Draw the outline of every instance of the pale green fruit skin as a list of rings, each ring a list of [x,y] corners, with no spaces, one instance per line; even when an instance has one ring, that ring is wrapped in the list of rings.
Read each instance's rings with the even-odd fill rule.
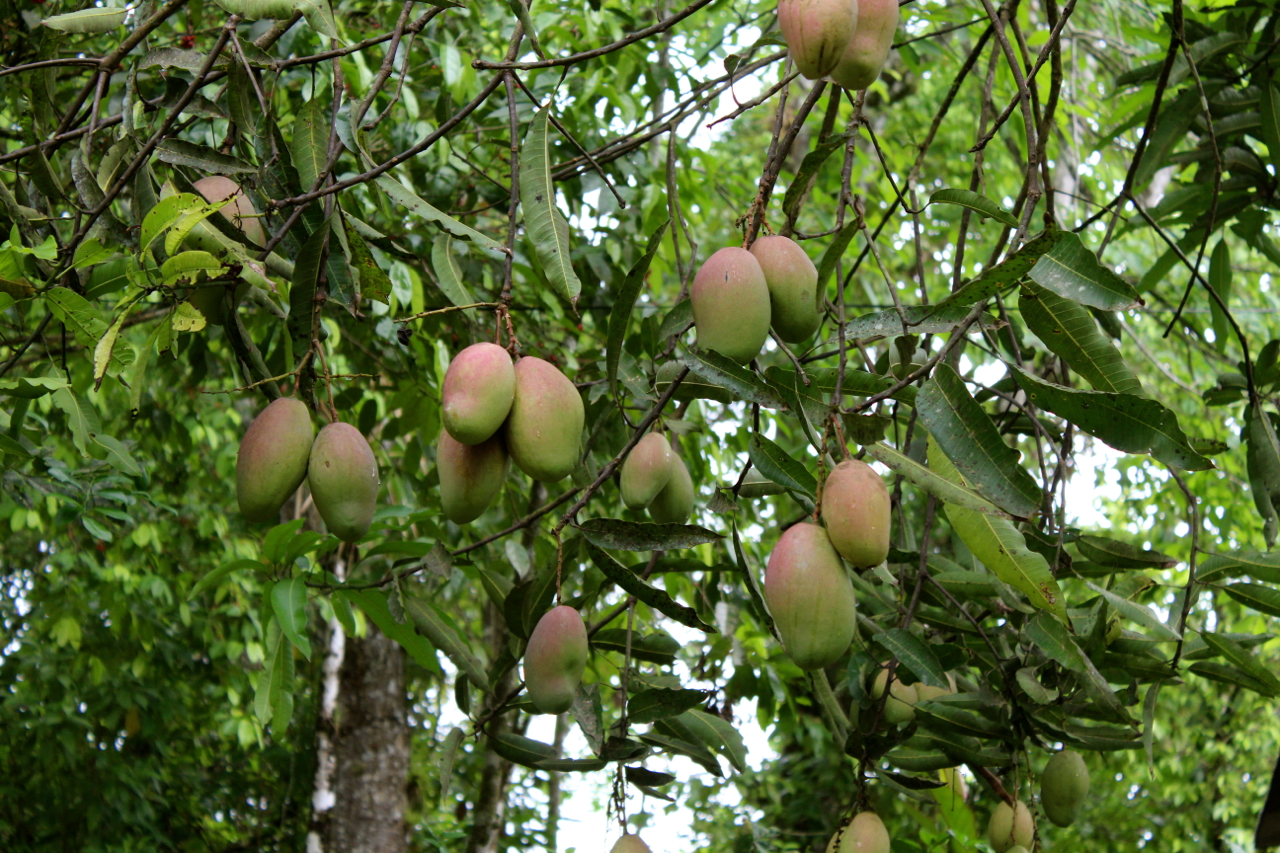
[[[935,687],[921,683],[915,685],[918,701],[925,701],[940,698],[946,696],[953,695],[956,691],[955,681],[954,677],[948,672],[947,677],[949,684],[948,688]]]
[[[627,833],[619,838],[612,848],[610,853],[651,853],[651,850],[645,842],[637,835]]]
[[[884,823],[874,812],[861,812],[854,817],[841,836],[839,845],[837,849],[838,853],[890,853],[891,840]]]
[[[740,363],[747,363],[758,355],[768,336],[771,314],[769,290],[759,263],[751,252],[737,247],[727,247],[717,251],[706,260],[695,276],[690,295],[699,346],[713,350]]]
[[[672,473],[669,481],[648,506],[649,517],[656,523],[686,523],[693,512],[695,496],[695,488],[687,467],[679,456],[672,452]]]
[[[506,349],[491,343],[476,343],[462,350],[450,363],[442,384],[442,420],[445,429],[452,438],[465,445],[477,445],[488,440],[500,430],[511,409],[515,391],[515,368]]]
[[[824,482],[822,502],[822,517],[835,550],[856,568],[874,567],[885,561],[889,551],[890,515],[890,497],[883,480],[869,465],[858,460],[845,460],[836,466]]]
[[[315,507],[332,533],[344,542],[356,542],[368,532],[376,506],[379,483],[376,460],[367,440],[354,426],[341,422],[334,422],[324,427],[317,436],[312,448],[309,466],[309,482]]]
[[[999,803],[992,813],[988,828],[988,839],[996,853],[1006,853],[1016,846],[1030,848],[1034,839],[1034,824],[1032,816],[1026,805],[1019,800],[1016,804],[1016,810],[1004,802]]]
[[[839,85],[855,91],[867,88],[877,79],[886,61],[891,48],[899,21],[899,8],[896,0],[859,0],[859,14],[856,28],[844,51],[830,73],[830,78]]]
[[[251,423],[242,440],[238,451],[236,468],[237,498],[240,511],[249,522],[277,521],[281,507],[307,477],[308,463],[312,448],[313,428],[310,413],[305,404],[294,398],[280,398],[271,402]]]
[[[620,477],[620,489],[624,504],[631,509],[645,509],[669,483],[673,472],[673,454],[668,440],[661,434],[651,432],[643,437],[629,453],[621,466]]]
[[[1007,853],[1029,853],[1029,851],[1024,847],[1020,845],[1016,845],[1005,852]]]
[[[237,182],[223,176],[214,175],[202,178],[194,182],[192,186],[198,192],[209,202],[221,202],[234,196],[233,201],[222,208],[219,212],[225,219],[233,224],[252,242],[259,247],[264,247],[267,241],[266,233],[255,207]]]
[[[907,685],[896,679],[889,686],[889,696],[884,705],[884,720],[893,725],[902,725],[915,719],[914,706],[919,699],[916,685]],[[888,674],[887,669],[881,667],[869,691],[872,698],[878,700],[884,695]]]
[[[805,522],[794,525],[781,535],[770,556],[765,576],[765,598],[787,652],[802,670],[815,670],[831,665],[841,658],[851,643],[856,625],[855,597],[851,582],[824,530],[816,525]]]
[[[1050,821],[1060,827],[1070,826],[1076,819],[1088,795],[1090,782],[1088,768],[1081,754],[1067,750],[1055,754],[1048,762],[1041,776],[1041,806]]]
[[[523,357],[515,366],[515,391],[513,403],[505,427],[507,449],[516,465],[527,475],[540,482],[554,483],[569,475],[578,465],[585,414],[581,396],[570,380],[550,363],[536,357]]]
[[[846,47],[855,36],[862,0],[780,0],[777,9],[779,24],[795,65],[806,78],[816,80],[831,72],[839,61]]]
[[[455,440],[446,432],[442,431],[438,445],[436,461],[440,484],[441,505],[445,516],[456,524],[466,524],[482,515],[501,490],[509,468],[509,457],[499,434],[478,445],[466,445]]]
[[[524,678],[531,701],[541,713],[558,714],[568,710],[573,702],[588,658],[588,640],[585,626],[579,612],[565,604],[553,608],[541,617],[529,639],[524,658]]]
[[[766,236],[758,239],[749,250],[761,265],[770,294],[772,328],[783,341],[790,343],[801,343],[811,337],[821,324],[822,318],[817,291],[818,271],[799,244],[785,236]]]

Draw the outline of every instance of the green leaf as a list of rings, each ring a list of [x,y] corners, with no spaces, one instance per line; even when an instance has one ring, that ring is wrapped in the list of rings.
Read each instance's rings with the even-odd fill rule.
[[[1093,316],[1080,304],[1061,297],[1032,283],[1028,283],[1022,293],[1019,304],[1020,312],[1029,329],[1055,354],[1059,356],[1098,391],[1143,395],[1142,385],[1116,349],[1099,331]]]
[[[741,399],[772,409],[784,409],[785,405],[775,390],[759,379],[754,372],[721,354],[712,350],[691,349],[681,359],[691,372],[712,384],[728,389]]]
[[[290,150],[294,167],[297,172],[301,191],[305,193],[314,191],[327,165],[332,101],[322,88],[316,87],[311,98],[298,111],[293,128]]]
[[[918,463],[896,449],[882,443],[862,445],[868,454],[905,479],[944,502],[981,513],[1001,518],[1010,518],[1007,513],[973,490],[943,477]]]
[[[837,233],[820,260],[818,266],[817,292],[820,299],[827,293],[828,282],[852,239],[859,229],[861,224],[856,216],[853,221],[849,222]]]
[[[1102,565],[1120,568],[1173,568],[1179,562],[1176,558],[1158,551],[1139,548],[1130,544],[1105,537],[1093,535],[1081,535],[1075,541],[1075,545],[1085,559]]]
[[[1108,268],[1100,264],[1095,253],[1086,247],[1076,233],[1064,232],[1054,247],[1039,259],[1029,273],[1030,278],[1042,287],[1067,299],[1104,310],[1127,310],[1143,302],[1131,286]]]
[[[1280,440],[1276,437],[1275,416],[1251,405],[1245,411],[1246,427],[1245,431],[1247,471],[1254,503],[1264,523],[1263,532],[1268,548],[1274,547],[1277,535],[1277,527],[1280,522]]]
[[[212,148],[176,138],[167,138],[158,143],[155,149],[155,159],[175,165],[190,167],[208,173],[218,173],[230,175],[250,173],[256,171],[256,167],[236,157],[219,152]]]
[[[462,729],[456,726],[451,728],[442,743],[438,775],[440,787],[437,803],[445,802],[452,778],[454,766],[458,750],[464,737],[464,733]]]
[[[105,450],[105,461],[120,472],[129,476],[138,477],[144,476],[145,472],[143,468],[123,444],[117,439],[109,435],[98,435],[94,438],[96,443]]]
[[[619,563],[593,543],[588,542],[585,547],[594,564],[613,582],[645,604],[680,623],[707,633],[717,633],[716,629],[701,620],[694,609],[678,603],[665,592],[649,585]]]
[[[672,550],[695,547],[702,544],[714,542],[722,538],[720,534],[696,525],[646,523],[624,521],[618,519],[598,518],[584,521],[577,527],[588,541],[601,548],[633,551]]]
[[[901,314],[895,309],[886,310],[858,317],[848,322],[845,327],[846,339],[861,340],[878,337],[891,337],[906,334],[947,334],[953,332],[969,313],[969,307],[957,305],[943,307],[915,305],[904,307]],[[996,328],[1000,325],[993,316],[984,313],[978,322],[988,328]],[[905,316],[907,325],[904,330],[903,321]]]
[[[183,219],[191,210],[205,206],[204,200],[195,194],[179,193],[160,200],[146,213],[141,226],[139,249],[145,252],[158,236]]]
[[[406,597],[405,609],[415,625],[431,642],[435,647],[445,654],[476,688],[486,693],[489,689],[489,683],[482,664],[472,654],[466,644],[441,617],[435,606],[419,597]]]
[[[357,277],[362,298],[379,302],[385,305],[389,303],[389,296],[392,290],[392,285],[388,276],[378,265],[372,253],[361,235],[344,216],[343,223],[350,255],[349,262]]]
[[[1035,266],[1039,259],[1056,245],[1064,232],[1054,229],[1047,229],[1025,243],[1015,252],[1000,263],[985,269],[975,277],[935,306],[935,310],[944,310],[956,305],[969,306],[990,298],[1007,285],[1024,277]]]
[[[557,750],[551,745],[509,732],[505,732],[493,737],[489,737],[488,741],[494,752],[509,762],[537,770],[541,768],[541,761],[556,760]]]
[[[931,686],[950,689],[950,683],[946,677],[946,673],[933,650],[921,638],[902,627],[895,627],[874,636],[873,640],[889,652],[918,679]]]
[[[398,643],[417,662],[431,672],[441,672],[434,648],[428,639],[419,634],[410,625],[397,623],[391,616],[387,603],[387,594],[379,590],[338,590],[334,595],[335,601],[340,599],[355,604],[373,622],[384,635]]]
[[[1013,228],[1019,227],[1017,219],[994,202],[979,193],[962,189],[944,189],[934,192],[930,197],[928,205],[942,203],[953,204],[968,208],[978,213],[984,217],[989,217]]]
[[[1224,304],[1229,306],[1232,286],[1231,252],[1224,237],[1216,245],[1211,255],[1208,281]],[[1214,345],[1219,351],[1223,351],[1230,338],[1232,331],[1228,316],[1219,306],[1217,301],[1210,297],[1209,301],[1212,325],[1215,337]]]
[[[669,218],[650,236],[646,251],[627,273],[615,297],[609,320],[606,353],[606,373],[612,395],[616,398],[618,394],[617,374],[630,317],[636,301],[643,287],[651,262],[659,250],[670,223]]]
[[[1108,683],[1090,659],[1084,654],[1063,624],[1050,618],[1045,614],[1038,614],[1027,621],[1024,631],[1028,638],[1050,658],[1068,669],[1083,675],[1085,688],[1100,711],[1111,719],[1128,723],[1131,718]]]
[[[649,723],[681,714],[704,703],[710,694],[708,691],[680,689],[648,689],[629,697],[627,705],[628,716],[633,723]]]
[[[583,736],[595,755],[601,754],[605,739],[605,729],[599,683],[587,684],[579,684],[574,700],[569,712],[577,723]]]
[[[306,610],[307,594],[304,580],[300,576],[289,580],[282,580],[273,586],[270,596],[273,608],[282,631],[292,644],[309,660],[311,656],[311,646],[306,632],[307,628]]]
[[[1039,510],[1042,497],[1041,488],[1020,464],[1018,453],[1007,445],[988,415],[969,393],[963,380],[949,364],[938,364],[932,377],[925,382],[917,398],[916,407],[922,422],[965,480],[975,486],[979,492],[1017,517],[1030,517]]]
[[[1149,453],[1158,460],[1173,467],[1189,470],[1206,470],[1214,467],[1212,462],[1192,450],[1172,411],[1154,400],[1132,395],[1073,389],[1047,382],[1011,365],[1009,369],[1032,403],[1070,421],[1083,430],[1116,449],[1130,453]]]
[[[483,249],[498,252],[502,252],[504,248],[501,244],[440,211],[416,195],[412,191],[389,175],[384,173],[376,178],[375,182],[392,200],[406,208],[408,212],[431,223],[453,237],[473,243]],[[376,165],[369,162],[369,166]]]
[[[753,434],[748,445],[749,457],[756,468],[768,479],[791,490],[800,492],[812,499],[816,497],[817,482],[803,464],[794,459],[773,442],[759,434]]]
[[[1259,99],[1260,125],[1260,136],[1267,148],[1269,159],[1278,174],[1280,174],[1280,92],[1276,88],[1271,78],[1267,76],[1261,87]],[[1254,77],[1256,83],[1259,78]]]
[[[1200,636],[1209,647],[1247,675],[1265,686],[1267,696],[1274,696],[1280,693],[1280,679],[1275,676],[1265,664],[1234,640],[1222,634],[1201,631]]]
[[[1026,547],[1025,538],[1012,522],[948,504],[944,511],[954,530],[979,560],[1001,580],[1024,593],[1035,607],[1052,612],[1062,623],[1067,621],[1065,601],[1044,557]],[[930,466],[944,478],[963,483],[962,479],[950,461],[931,440],[928,452]]]
[[[25,399],[37,399],[61,388],[69,387],[66,379],[55,377],[20,377],[13,379],[6,379],[0,380],[0,396],[10,396]]]
[[[594,759],[549,759],[538,762],[537,769],[558,772],[594,772],[602,769],[608,765],[609,761],[599,758]],[[519,0],[512,0],[512,2],[519,2]]]
[[[984,738],[997,738],[1007,733],[1007,727],[999,722],[962,708],[942,697],[938,699],[920,701],[915,706],[919,724],[923,727],[935,731],[949,732],[953,731],[966,735],[973,735]]]
[[[794,222],[798,216],[801,204],[815,180],[820,169],[831,154],[844,148],[854,135],[844,133],[832,135],[817,144],[804,157],[798,169],[789,184],[783,200],[782,209],[789,222]]]
[[[160,272],[163,286],[172,286],[176,284],[195,282],[201,273],[208,278],[219,277],[227,271],[226,266],[216,257],[206,251],[184,251],[170,257],[161,265]]]
[[[1211,661],[1194,662],[1189,667],[1190,671],[1214,681],[1234,686],[1242,687],[1267,697],[1275,697],[1278,693],[1270,686],[1236,667]]]
[[[462,282],[462,272],[453,253],[452,244],[453,239],[447,232],[436,236],[432,246],[431,263],[439,289],[452,304],[456,306],[475,304],[475,300],[470,291]]]
[[[537,110],[521,146],[519,162],[520,197],[527,232],[532,241],[545,274],[557,292],[575,306],[581,290],[581,283],[572,267],[568,223],[556,205],[556,194],[552,175],[548,131],[550,105]]]
[[[737,771],[742,772],[746,770],[747,748],[740,732],[737,727],[722,718],[696,708],[678,716],[678,721],[699,737],[704,744],[724,756]]]
[[[128,9],[108,6],[83,9],[79,11],[52,16],[43,20],[41,24],[52,29],[77,34],[93,34],[107,32],[123,25]]]
[[[1280,616],[1280,591],[1272,587],[1259,584],[1242,583],[1224,585],[1223,590],[1233,599],[1251,609],[1273,616]]]
[[[187,597],[187,601],[192,600],[204,592],[216,586],[223,580],[232,573],[246,569],[266,573],[270,567],[260,561],[248,559],[237,559],[223,564],[205,574],[195,585]]]
[[[325,225],[312,233],[303,244],[298,257],[289,293],[289,308],[287,327],[293,342],[293,351],[295,362],[300,361],[311,347],[316,308],[315,299],[325,252],[325,243],[329,228],[327,219]]]
[[[52,399],[55,406],[66,414],[68,426],[71,431],[73,443],[82,456],[89,457],[89,448],[101,430],[100,421],[96,412],[91,405],[78,395],[69,387],[60,387],[53,392]]]
[[[669,754],[686,756],[717,777],[722,777],[723,773],[714,755],[705,745],[671,735],[661,729],[676,721],[674,719],[660,721],[655,725],[655,729],[645,734],[639,735],[640,740]]]
[[[631,656],[635,659],[664,666],[673,664],[682,645],[666,632],[659,631],[652,634],[641,636],[633,631],[630,644]],[[602,650],[626,654],[627,646],[627,631],[623,629],[602,629],[591,637],[591,645]]]
[[[1089,581],[1085,581],[1086,585],[1095,592],[1099,593],[1112,607],[1128,620],[1143,627],[1158,639],[1172,641],[1180,640],[1180,634],[1167,626],[1148,607],[1129,600]]]

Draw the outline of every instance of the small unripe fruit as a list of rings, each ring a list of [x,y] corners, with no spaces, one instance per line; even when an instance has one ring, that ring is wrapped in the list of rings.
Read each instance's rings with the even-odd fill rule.
[[[796,66],[807,79],[816,80],[832,71],[855,34],[859,19],[861,0],[780,0],[777,11],[780,26],[791,57]]]
[[[831,665],[842,657],[852,641],[856,625],[855,597],[851,582],[824,530],[817,525],[805,522],[792,526],[780,537],[769,558],[765,578],[765,598],[787,652],[802,670],[813,670]]]
[[[214,175],[202,178],[194,182],[192,186],[198,192],[209,202],[216,203],[232,198],[231,202],[220,209],[219,213],[228,221],[234,225],[253,243],[259,247],[264,247],[268,239],[255,207],[238,183],[226,177]]]
[[[515,366],[515,390],[513,402],[505,427],[507,449],[516,465],[526,474],[535,480],[547,483],[557,482],[570,474],[578,465],[585,414],[581,396],[571,381],[558,369],[542,359],[525,356]]]
[[[1034,824],[1032,815],[1026,805],[1019,800],[1014,808],[1003,802],[999,803],[993,811],[988,828],[989,841],[996,853],[1008,853],[1014,846],[1031,847],[1034,839]]]
[[[785,236],[767,236],[757,239],[750,250],[761,266],[770,295],[772,328],[782,340],[791,343],[800,343],[811,337],[821,324],[822,316],[817,289],[818,271],[799,244]]]
[[[861,812],[855,816],[840,836],[837,853],[890,853],[891,840],[883,821],[874,812]]]
[[[883,716],[886,721],[893,725],[902,725],[915,719],[914,705],[919,701],[916,685],[907,685],[896,679],[888,686],[889,696],[885,701]],[[872,698],[878,700],[884,696],[888,673],[887,668],[881,668],[877,674],[869,692]]]
[[[1079,753],[1067,750],[1058,753],[1049,760],[1041,776],[1041,805],[1048,819],[1060,828],[1070,826],[1075,820],[1088,795],[1090,781],[1087,765]]]
[[[637,835],[628,833],[618,839],[611,849],[611,853],[651,853],[650,847]]]
[[[936,687],[925,684],[922,682],[915,685],[918,701],[927,701],[945,696],[952,695],[956,692],[955,681],[953,675],[947,674],[949,684],[949,688]]]
[[[624,504],[630,509],[645,509],[667,485],[671,479],[673,470],[673,454],[668,440],[660,433],[651,432],[643,437],[630,452],[621,466],[620,487]]]
[[[894,39],[899,20],[899,8],[897,0],[859,0],[859,12],[857,25],[851,37],[830,74],[831,80],[848,89],[855,90],[866,89],[877,79],[886,61]]]
[[[356,542],[368,532],[375,509],[379,482],[376,460],[367,440],[355,427],[339,421],[327,425],[318,434],[312,448],[309,464],[309,481],[314,505],[331,532],[344,542]]]
[[[530,636],[524,658],[524,678],[530,699],[540,713],[558,714],[568,710],[573,702],[588,658],[588,637],[579,612],[565,604],[553,608],[541,617]]]
[[[445,516],[456,524],[465,524],[479,517],[488,507],[500,491],[509,468],[509,458],[500,435],[495,435],[485,442],[475,445],[467,445],[454,440],[448,432],[442,431],[438,445],[436,461],[440,484],[441,505]]]
[[[759,263],[751,252],[737,247],[719,249],[705,261],[694,278],[690,296],[699,346],[716,351],[741,363],[747,363],[758,355],[768,335],[771,315],[769,290]]]
[[[450,363],[442,384],[442,419],[445,430],[457,441],[466,445],[475,445],[487,441],[500,429],[511,409],[515,388],[515,370],[507,350],[493,343],[476,343],[462,350]]]
[[[837,465],[824,482],[822,501],[822,517],[834,548],[856,568],[875,567],[886,560],[889,550],[890,516],[890,498],[882,478],[866,463],[856,460],[846,460]]]
[[[695,488],[688,470],[680,457],[672,452],[672,473],[669,481],[649,505],[648,511],[653,522],[684,524],[693,512],[695,495]]]
[[[236,468],[237,498],[240,511],[249,522],[276,521],[284,503],[297,489],[306,477],[312,447],[313,431],[310,413],[305,404],[294,398],[280,398],[271,402],[251,423],[242,440],[238,451]]]

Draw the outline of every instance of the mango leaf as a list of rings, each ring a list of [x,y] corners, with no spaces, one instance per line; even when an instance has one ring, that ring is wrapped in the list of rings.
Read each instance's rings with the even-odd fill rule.
[[[537,110],[520,148],[519,176],[520,196],[527,232],[533,243],[544,272],[556,291],[574,306],[581,292],[581,283],[573,269],[569,241],[569,225],[556,203],[556,194],[552,174],[548,135],[550,105]]]
[[[1028,283],[1022,293],[1019,304],[1020,312],[1029,329],[1055,354],[1059,356],[1098,391],[1143,395],[1142,385],[1116,349],[1099,331],[1092,315],[1080,304],[1061,297],[1032,283]]]
[[[630,644],[631,656],[635,659],[664,666],[672,665],[682,644],[665,632],[659,631],[645,636],[632,632]],[[594,648],[625,654],[627,647],[627,631],[623,629],[602,629],[592,636],[590,643]]]
[[[1176,558],[1158,551],[1139,548],[1130,544],[1105,537],[1085,534],[1078,537],[1074,543],[1084,558],[1098,564],[1122,568],[1173,568],[1179,562]]]
[[[1276,88],[1269,75],[1263,82],[1259,96],[1260,136],[1267,148],[1271,163],[1280,174],[1280,92]],[[1255,77],[1255,83],[1259,80]]]
[[[1268,549],[1274,546],[1280,521],[1280,444],[1275,427],[1276,419],[1273,415],[1250,405],[1245,410],[1246,427],[1245,432],[1247,469],[1254,503],[1264,523],[1263,533]]]
[[[640,740],[669,754],[686,756],[717,777],[722,777],[723,773],[715,756],[706,746],[691,739],[686,739],[669,734],[667,727],[677,721],[673,719],[659,721],[651,731],[645,734],[639,735]]]
[[[692,372],[712,384],[728,389],[741,399],[774,409],[785,409],[785,404],[776,391],[758,378],[755,373],[717,352],[691,348],[681,360]]]
[[[300,361],[311,347],[316,308],[315,298],[324,259],[326,237],[329,231],[327,219],[324,226],[315,230],[305,241],[299,253],[289,293],[289,312],[287,320],[287,327],[293,342],[293,353],[296,361]]]
[[[290,147],[293,165],[298,175],[299,186],[304,193],[315,191],[327,165],[332,99],[322,88],[316,87],[311,98],[299,110],[294,124]]]
[[[627,709],[628,716],[634,723],[649,723],[681,714],[704,703],[711,693],[703,690],[665,689],[657,688],[642,691],[628,698]]]
[[[414,660],[431,672],[440,672],[440,665],[436,657],[436,650],[427,639],[413,630],[411,626],[397,622],[392,618],[387,603],[387,594],[379,590],[347,590],[341,589],[334,593],[334,599],[344,601],[347,605],[354,603],[378,628],[384,635],[401,645]]]
[[[945,189],[934,192],[930,197],[928,205],[942,203],[953,204],[968,208],[978,213],[982,216],[994,219],[1013,228],[1017,228],[1018,222],[1014,216],[983,195],[969,190],[959,189]]]
[[[388,174],[384,173],[375,179],[375,183],[394,201],[406,208],[408,212],[433,224],[453,237],[471,242],[483,249],[495,252],[502,252],[504,248],[501,244],[440,211],[419,197],[406,187]],[[375,165],[369,162],[369,166]]]
[[[1099,593],[1114,609],[1127,619],[1143,627],[1158,639],[1172,641],[1180,640],[1180,635],[1162,622],[1160,618],[1147,607],[1127,599],[1110,590],[1101,587],[1087,580],[1086,585],[1095,592]]]
[[[612,395],[616,398],[618,394],[617,373],[630,317],[636,301],[643,287],[651,262],[659,250],[670,223],[669,218],[650,236],[645,253],[628,271],[615,297],[609,320],[606,353],[606,373]]]
[[[292,579],[279,581],[271,588],[270,599],[277,619],[283,632],[292,644],[309,660],[311,656],[311,647],[306,631],[306,610],[307,594],[304,580],[300,576]]]
[[[588,542],[585,547],[593,563],[613,582],[645,604],[684,625],[709,633],[717,633],[716,629],[701,620],[694,609],[678,603],[665,592],[649,585],[619,563],[593,543]]]
[[[1007,727],[999,722],[962,708],[943,698],[918,702],[915,706],[920,725],[931,730],[953,731],[985,738],[997,738],[1007,733]]]
[[[542,769],[541,762],[557,759],[557,751],[552,745],[509,732],[504,732],[487,740],[495,753],[510,762],[536,770]]]
[[[1265,585],[1246,583],[1237,583],[1224,586],[1223,589],[1231,598],[1244,605],[1259,612],[1274,616],[1280,616],[1280,590]]]
[[[852,340],[864,340],[876,337],[889,337],[907,334],[949,334],[968,316],[969,307],[954,305],[944,307],[915,305],[904,307],[901,314],[894,308],[857,317],[846,324],[845,331],[846,338]],[[992,315],[984,313],[979,321],[988,328],[997,328],[1001,325]],[[903,321],[905,316],[906,328]]]
[[[578,527],[586,539],[601,548],[634,551],[670,550],[695,547],[701,544],[714,542],[722,538],[719,533],[694,525],[646,523],[630,522],[617,519],[599,518],[583,522]]]
[[[1048,618],[1047,614],[1038,614],[1027,621],[1024,631],[1028,638],[1050,658],[1066,668],[1084,676],[1084,686],[1098,708],[1109,718],[1126,723],[1131,722],[1131,718],[1106,680],[1093,663],[1082,651],[1063,624]]]
[[[819,170],[831,154],[847,145],[853,135],[846,133],[834,134],[819,142],[804,157],[799,168],[789,184],[783,200],[782,208],[789,221],[794,221],[798,215],[801,203],[816,177]]]
[[[587,685],[579,684],[570,712],[595,755],[601,754],[604,742],[605,734],[599,684],[594,683]]]
[[[875,642],[896,657],[900,665],[904,666],[921,681],[931,686],[949,689],[950,685],[944,669],[932,649],[921,638],[902,627],[895,627],[872,637]]]
[[[1040,286],[1070,300],[1104,310],[1126,310],[1143,303],[1136,291],[1126,282],[1098,261],[1096,254],[1085,246],[1077,234],[1062,231],[1061,236],[1052,249],[1040,258],[1028,274]]]
[[[123,25],[128,9],[106,6],[85,9],[74,12],[52,16],[43,20],[41,24],[52,29],[77,34],[95,34],[109,31]]]
[[[159,142],[155,149],[155,159],[175,165],[190,167],[205,172],[231,175],[255,172],[257,168],[237,157],[221,153],[212,148],[176,138],[169,138]]]
[[[1270,698],[1277,696],[1277,691],[1267,684],[1236,667],[1211,661],[1198,661],[1189,666],[1190,671],[1214,681],[1234,686],[1239,686]]]
[[[52,401],[56,407],[66,414],[68,426],[71,431],[73,443],[82,456],[88,457],[90,448],[101,429],[100,421],[94,408],[70,387],[60,387],[53,392]]]
[[[441,617],[434,605],[420,597],[406,597],[405,610],[419,631],[429,639],[434,646],[445,654],[476,688],[486,693],[489,689],[489,683],[482,664],[472,654],[466,644]]]
[[[964,382],[950,365],[939,364],[931,378],[925,382],[917,398],[916,407],[921,420],[964,479],[975,486],[979,492],[1017,517],[1031,517],[1040,507],[1042,493],[1039,486],[1020,464],[1018,453],[1007,445],[988,415],[969,393]]]
[[[1230,663],[1264,685],[1270,691],[1267,695],[1275,696],[1280,690],[1280,681],[1263,662],[1234,640],[1222,634],[1201,631],[1199,634],[1206,644]]]
[[[882,443],[862,445],[868,454],[905,479],[944,502],[995,517],[1010,518],[1007,513],[973,490],[945,478],[915,461],[896,449]]]
[[[802,464],[794,459],[773,442],[759,434],[753,434],[749,442],[748,449],[749,457],[756,468],[768,479],[791,490],[800,492],[812,499],[816,497],[817,481]]]
[[[442,743],[438,775],[440,787],[438,802],[444,802],[450,785],[458,749],[464,737],[464,732],[460,727],[454,726],[449,732]]]
[[[827,283],[852,239],[859,229],[861,224],[855,216],[854,221],[849,222],[835,236],[820,260],[818,266],[817,293],[822,297],[827,292]]]
[[[1222,301],[1229,306],[1232,285],[1231,252],[1224,237],[1218,241],[1211,255],[1208,281]],[[1230,338],[1232,331],[1228,316],[1219,306],[1217,301],[1210,297],[1209,302],[1212,325],[1215,337],[1214,345],[1219,351],[1223,351]]]
[[[214,587],[234,572],[249,569],[260,572],[265,572],[269,570],[269,566],[257,560],[245,559],[238,559],[227,562],[208,572],[194,585],[186,600],[190,601],[205,591]]]
[[[1208,557],[1200,564],[1197,579],[1202,582],[1209,582],[1223,576],[1247,576],[1270,584],[1280,584],[1280,552],[1253,552],[1249,551],[1226,555],[1213,555]]]
[[[934,306],[935,310],[942,310],[957,306],[970,306],[990,298],[1007,285],[1023,278],[1035,266],[1039,259],[1056,245],[1064,232],[1054,229],[1047,229],[1025,243],[1015,252],[996,265],[985,269],[946,298]]]
[[[720,717],[696,708],[678,716],[677,720],[687,730],[697,735],[700,740],[710,748],[724,756],[737,771],[742,772],[746,770],[747,748],[740,732],[733,724]]]
[[[1009,369],[1032,403],[1072,422],[1078,427],[1118,450],[1130,453],[1148,453],[1161,462],[1184,470],[1206,470],[1214,467],[1211,461],[1192,450],[1172,411],[1154,400],[1132,395],[1072,389],[1044,381],[1010,364]]]
[[[458,306],[475,304],[476,300],[462,281],[462,273],[452,249],[452,237],[445,232],[436,236],[432,246],[431,259],[431,267],[435,274],[437,284],[440,290],[453,305]]]

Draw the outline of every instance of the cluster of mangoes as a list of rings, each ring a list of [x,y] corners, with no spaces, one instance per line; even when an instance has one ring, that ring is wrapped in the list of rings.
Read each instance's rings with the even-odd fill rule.
[[[898,0],[780,0],[778,7],[779,22],[793,62],[805,77],[814,80],[827,76],[837,84],[851,90],[864,90],[878,78],[887,58],[899,20]]]
[[[641,439],[624,460],[620,472],[620,488],[623,501],[628,508],[640,510],[646,509],[653,521],[661,523],[682,523],[688,519],[693,509],[695,493],[693,481],[686,466],[665,436],[658,432],[650,432]]]
[[[279,398],[270,403],[252,422],[240,443],[237,460],[237,498],[241,514],[250,522],[276,521],[285,502],[308,479],[314,505],[331,532],[344,542],[356,542],[366,534],[372,522],[379,485],[377,463],[368,442],[356,428],[339,420],[326,425],[314,438],[310,410],[297,398]]]
[[[1080,753],[1065,749],[1051,757],[1041,775],[1040,804],[1047,818],[1058,827],[1069,827],[1077,818],[1088,794],[1090,782],[1088,769]],[[1033,847],[1035,834],[1034,820],[1030,809],[1019,799],[1012,805],[1002,801],[993,811],[988,826],[988,840],[996,853],[1026,853]]]

